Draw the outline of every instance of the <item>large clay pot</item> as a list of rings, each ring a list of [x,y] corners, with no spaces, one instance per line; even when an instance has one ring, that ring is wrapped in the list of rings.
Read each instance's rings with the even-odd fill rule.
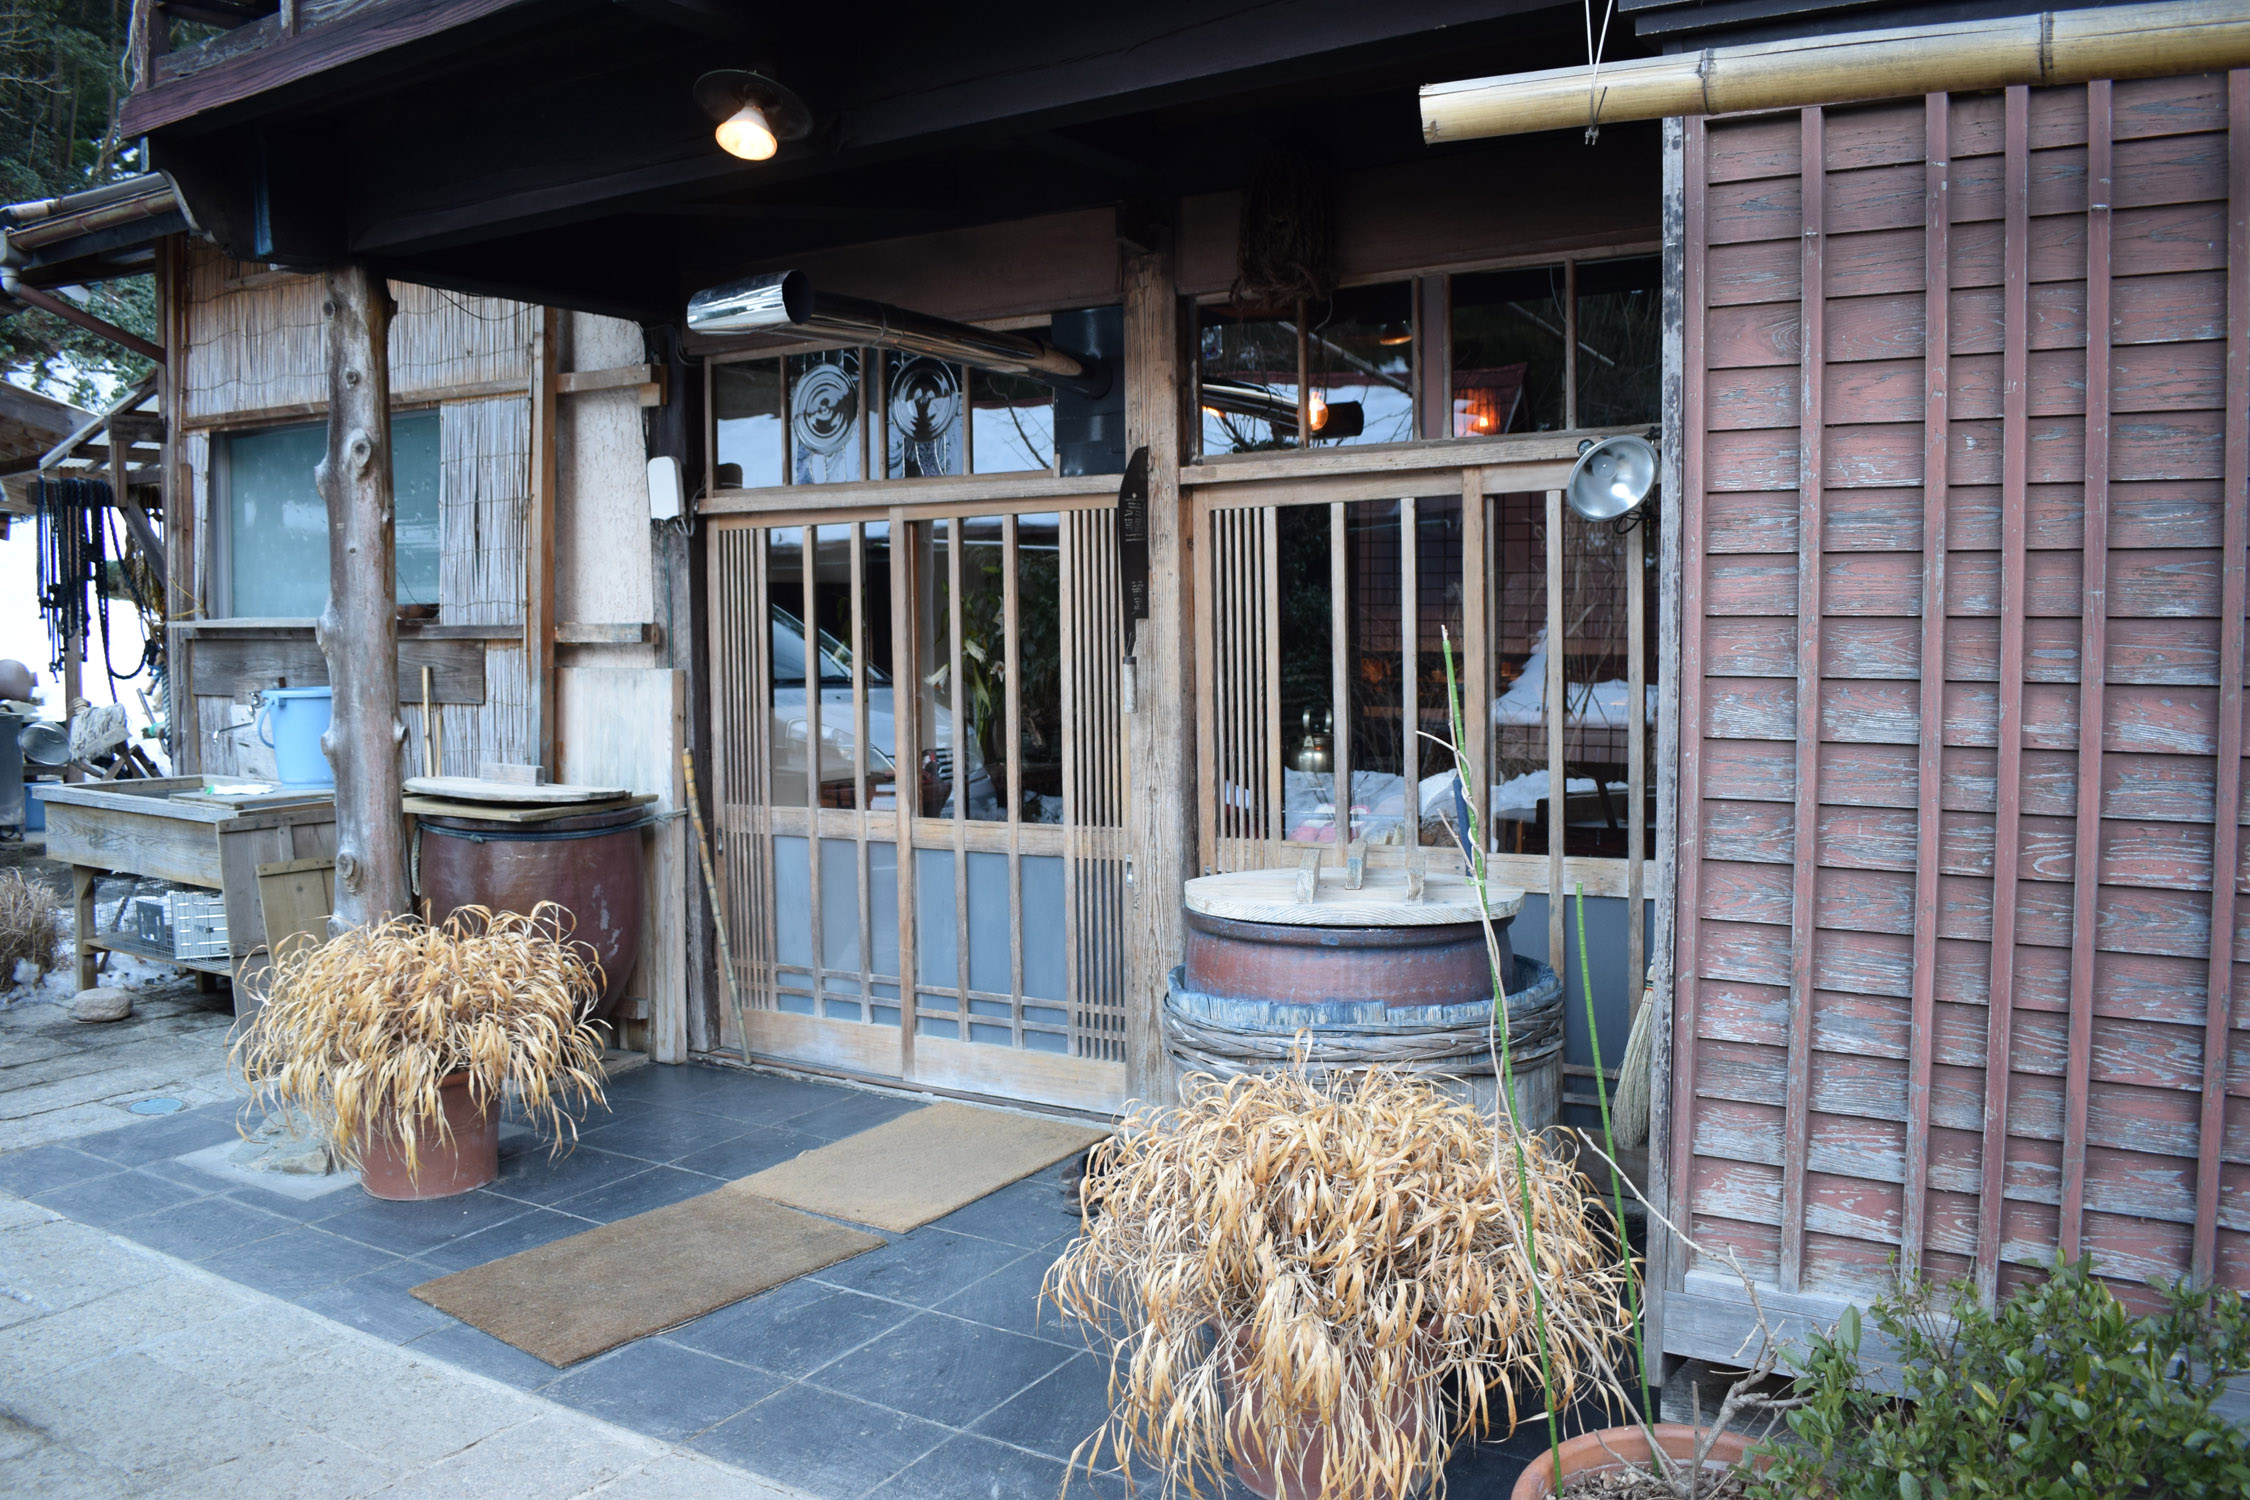
[[[480,1106],[471,1097],[467,1072],[450,1074],[440,1085],[441,1106],[451,1138],[441,1140],[433,1128],[417,1131],[418,1171],[409,1173],[403,1148],[388,1129],[371,1132],[361,1143],[361,1182],[366,1191],[375,1198],[398,1201],[436,1199],[464,1193],[493,1182],[499,1176],[497,1099]]]
[[[1647,1466],[1651,1456],[1645,1429],[1634,1427],[1614,1427],[1568,1439],[1559,1447],[1564,1483],[1584,1474],[1614,1471],[1630,1466]],[[1554,1476],[1556,1452],[1544,1452],[1522,1471],[1511,1493],[1511,1500],[1548,1500],[1556,1491]],[[1692,1459],[1702,1430],[1685,1424],[1659,1423],[1652,1429],[1665,1454],[1677,1459]],[[1731,1467],[1745,1461],[1751,1442],[1738,1433],[1721,1433],[1713,1444],[1705,1462],[1712,1467]]]
[[[1237,1451],[1234,1465],[1237,1477],[1245,1487],[1265,1500],[1318,1500],[1327,1468],[1326,1423],[1308,1416],[1299,1420],[1299,1432],[1306,1435],[1301,1466],[1289,1469],[1278,1468],[1267,1454]],[[1258,1421],[1259,1388],[1241,1375],[1246,1360],[1236,1339],[1230,1338],[1229,1398],[1232,1404],[1247,1407],[1253,1424]],[[1388,1419],[1403,1430],[1409,1443],[1419,1440],[1422,1414],[1410,1387],[1395,1392]]]

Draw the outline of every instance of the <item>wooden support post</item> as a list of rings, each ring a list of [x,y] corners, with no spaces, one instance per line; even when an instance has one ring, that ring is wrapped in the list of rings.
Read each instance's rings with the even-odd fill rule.
[[[327,325],[329,413],[327,451],[315,473],[330,523],[330,595],[316,630],[334,692],[332,722],[321,743],[336,773],[336,903],[330,926],[335,932],[410,911],[401,809],[400,749],[405,731],[397,713],[398,692],[394,515],[390,439],[388,333],[393,306],[386,284],[362,264],[329,271],[322,306]]]
[[[525,663],[535,710],[536,762],[553,774],[558,764],[555,728],[554,638],[555,606],[556,406],[561,313],[556,308],[542,308],[533,336],[530,385],[531,421],[529,532],[526,554]]]
[[[97,979],[98,951],[89,943],[98,922],[96,898],[96,871],[89,867],[73,866],[71,870],[74,920],[74,969],[77,988],[81,990],[94,987]]]
[[[1188,522],[1179,487],[1182,429],[1179,393],[1181,318],[1170,254],[1162,251],[1128,258],[1124,280],[1128,446],[1148,447],[1150,617],[1137,633],[1135,712],[1127,718],[1130,768],[1127,837],[1132,885],[1126,916],[1127,991],[1125,1053],[1130,1093],[1149,1100],[1169,1099],[1173,1089],[1160,1020],[1168,973],[1181,954],[1184,883],[1193,874],[1197,854],[1194,680],[1190,623],[1193,618],[1194,579]]]

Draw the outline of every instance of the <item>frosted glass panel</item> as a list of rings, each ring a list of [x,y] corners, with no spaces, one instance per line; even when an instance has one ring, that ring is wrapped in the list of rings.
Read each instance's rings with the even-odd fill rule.
[[[329,582],[327,512],[314,484],[314,471],[326,452],[326,424],[310,424],[228,436],[226,476],[231,614],[243,617],[316,617],[326,606]],[[394,417],[392,431],[397,597],[404,603],[437,603],[441,546],[439,513],[439,414],[422,412]]]
[[[777,958],[781,964],[810,966],[813,960],[810,932],[810,879],[807,839],[794,836],[778,836],[773,840]]]
[[[1067,999],[1066,926],[1063,861],[1060,857],[1024,855],[1021,860],[1021,884],[1023,951],[1023,990],[1025,997],[1058,1000]],[[1034,1013],[1026,1006],[1027,1018]]]
[[[954,854],[947,850],[920,849],[916,851],[917,956],[918,978],[921,983],[951,989],[959,983],[954,890]]]
[[[875,975],[898,975],[899,969],[897,890],[897,849],[895,844],[870,842],[867,847],[868,869],[869,930],[872,953],[868,969]],[[896,996],[894,985],[887,992]],[[879,985],[875,987],[880,993],[885,987]]]
[[[972,852],[966,855],[968,870],[969,968],[971,989],[1007,994],[1012,988],[1007,856],[1001,854]]]
[[[856,842],[844,839],[824,838],[821,842],[821,895],[822,961],[825,968],[857,971],[860,967],[859,942],[859,898]]]

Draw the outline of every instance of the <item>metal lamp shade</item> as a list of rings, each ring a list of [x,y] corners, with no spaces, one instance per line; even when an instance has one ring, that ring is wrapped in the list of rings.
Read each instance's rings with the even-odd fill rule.
[[[1565,498],[1573,510],[1589,521],[1614,520],[1632,513],[1643,503],[1656,485],[1657,451],[1645,438],[1619,434],[1584,448],[1565,486]]]

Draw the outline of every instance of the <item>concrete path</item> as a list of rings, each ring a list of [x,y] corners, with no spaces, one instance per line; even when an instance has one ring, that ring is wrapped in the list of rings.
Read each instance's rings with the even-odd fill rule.
[[[404,1349],[0,1193],[0,1495],[115,1500],[119,1497],[344,1500],[362,1496],[547,1500],[596,1495],[608,1500],[798,1500],[802,1494]]]

